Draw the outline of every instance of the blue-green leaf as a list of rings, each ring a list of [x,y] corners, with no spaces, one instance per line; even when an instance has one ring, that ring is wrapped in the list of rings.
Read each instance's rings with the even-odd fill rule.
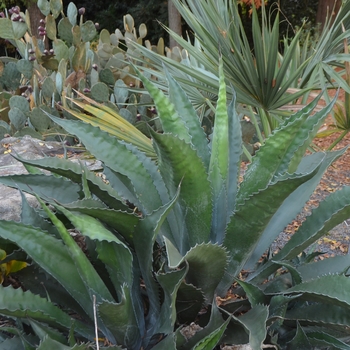
[[[332,108],[332,104],[328,106],[321,111],[313,115],[309,115],[314,107],[317,101],[313,101],[307,106],[285,121],[285,123],[270,136],[259,150],[249,166],[244,176],[244,180],[241,184],[238,195],[240,203],[251,194],[266,187],[269,182],[275,177],[288,171],[292,172],[296,170],[303,154],[299,153],[302,148],[309,144],[310,135],[324,119]],[[293,160],[293,166],[290,165]]]
[[[305,298],[311,297],[313,301],[321,301],[326,302],[330,304],[342,306],[349,309],[350,303],[350,296],[348,292],[350,285],[350,279],[343,275],[324,275],[316,278],[302,283],[295,286],[285,291],[284,294],[288,295],[298,293],[303,293]]]
[[[89,327],[78,321],[74,320],[59,308],[47,300],[31,293],[30,291],[23,292],[20,288],[16,289],[10,286],[6,287],[0,286],[0,314],[11,317],[25,318],[29,317],[40,322],[43,322],[56,327],[62,327],[68,329],[72,326],[73,322],[75,325],[75,330],[80,334],[89,339],[93,340],[93,328]]]
[[[122,344],[129,349],[137,349],[141,348],[142,335],[137,323],[134,311],[132,298],[128,287],[124,286],[121,300],[118,304],[113,302],[103,301],[97,305],[98,315],[103,319],[104,323],[112,333],[119,344]]]
[[[263,254],[268,248],[278,235],[301,211],[315,189],[324,173],[331,163],[340,157],[345,152],[345,148],[337,151],[324,154],[325,153],[314,153],[303,158],[297,170],[297,173],[307,173],[319,166],[319,169],[315,176],[300,186],[293,192],[288,197],[277,210],[275,214],[267,226],[251,256],[244,267],[246,269],[252,269]],[[265,278],[271,273],[269,273],[261,278]],[[267,268],[266,264],[263,268]]]
[[[268,306],[262,305],[256,305],[246,313],[239,317],[232,317],[237,321],[241,323],[246,329],[249,333],[249,344],[253,350],[260,350],[265,339],[267,331],[266,322],[268,318]]]
[[[18,223],[6,221],[0,221],[0,236],[9,240],[17,244],[22,249],[43,269],[52,276],[73,296],[86,312],[92,316],[90,298],[87,292],[84,284],[76,268],[75,264],[68,251],[61,241],[40,230]],[[56,266],[60,266],[59,270]],[[67,273],[69,270],[69,276]]]
[[[159,174],[157,179],[157,168],[155,164],[134,146],[121,141],[96,127],[87,124],[80,121],[66,120],[49,115],[54,122],[61,126],[67,131],[77,136],[83,142],[86,147],[95,157],[103,162],[107,166],[114,171],[126,176],[129,178],[134,188],[134,193],[143,207],[141,208],[145,213],[149,213],[164,204],[161,200],[157,187],[162,185]]]
[[[236,277],[253,251],[262,233],[273,216],[282,203],[295,189],[314,176],[318,169],[308,174],[300,175],[295,175],[291,177],[270,185],[264,190],[253,195],[245,201],[243,205],[238,206],[228,225],[224,245],[230,253],[230,258],[229,266],[224,279],[221,284],[221,293],[232,283],[234,277]],[[250,219],[254,213],[254,220]]]
[[[27,175],[18,175],[4,176],[0,177],[0,183],[13,188],[18,188],[25,192],[32,194],[37,194],[43,198],[50,199],[54,199],[62,203],[69,203],[80,199],[82,195],[82,190],[81,186],[68,180],[63,178],[59,178],[42,174],[29,174]]]
[[[212,197],[211,190],[203,162],[198,156],[195,150],[188,144],[176,137],[170,134],[162,134],[152,133],[156,150],[158,157],[158,166],[163,179],[171,196],[174,196],[178,186],[181,184],[181,189],[179,197],[179,204],[182,208],[175,208],[175,214],[177,221],[178,229],[174,237],[168,237],[176,244],[179,251],[183,254],[191,247],[198,243],[209,242],[211,221],[212,203]]]
[[[169,73],[167,69],[165,69],[166,76],[168,81],[169,95],[169,99],[174,106],[181,120],[186,127],[191,138],[191,143],[208,170],[209,165],[210,157],[208,140],[205,134],[203,129],[200,124],[198,116],[189,99],[180,85],[176,81]],[[170,129],[169,132],[173,132]]]
[[[311,215],[307,217],[305,221],[277,255],[273,258],[288,260],[298,255],[299,254],[312,243],[316,241],[334,227],[350,217],[350,187],[348,186],[342,188],[342,189],[330,194],[324,201],[320,202],[319,206],[312,211]]]

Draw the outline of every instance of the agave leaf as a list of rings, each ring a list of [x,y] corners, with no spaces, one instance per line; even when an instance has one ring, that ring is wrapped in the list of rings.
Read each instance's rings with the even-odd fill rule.
[[[235,320],[241,323],[249,333],[249,344],[253,350],[260,350],[264,341],[266,337],[267,330],[266,329],[266,322],[268,318],[268,306],[262,305],[256,305],[246,313],[240,317],[236,317],[232,316]]]
[[[49,336],[50,338],[63,344],[67,344],[67,339],[57,330],[34,320],[29,320],[29,323],[35,333],[39,338],[39,339],[43,340],[45,336]]]
[[[288,296],[282,295],[279,294],[272,297],[269,303],[269,318],[268,323],[272,321],[275,321],[270,325],[269,330],[270,332],[275,330],[276,329],[277,329],[283,324],[288,307],[289,303],[300,296],[300,294],[292,296]]]
[[[234,277],[237,276],[255,247],[262,233],[273,216],[282,203],[295,189],[314,176],[318,169],[317,168],[309,174],[298,175],[297,174],[285,179],[269,185],[266,189],[255,194],[245,201],[244,205],[239,205],[231,219],[228,225],[224,245],[230,253],[230,257],[229,268],[224,279],[221,284],[221,289],[222,293],[228,285],[232,283]],[[252,213],[254,213],[254,221],[251,220]],[[227,283],[226,287],[223,286]]]
[[[50,171],[55,174],[66,177],[76,183],[80,184],[82,181],[82,170],[80,165],[65,159],[54,157],[47,157],[36,160],[27,160],[17,156],[18,157],[13,157],[25,165],[29,165]],[[95,195],[108,205],[115,209],[127,210],[127,206],[123,202],[123,198],[100,178],[95,175],[95,173],[85,170],[85,174],[89,188]]]
[[[177,292],[176,301],[176,307],[177,319],[180,324],[186,324],[193,321],[195,319],[205,303],[205,300],[203,294],[199,289],[192,285],[184,283],[182,283],[179,288]]]
[[[45,299],[33,294],[29,291],[24,292],[20,289],[15,289],[10,286],[8,287],[4,287],[0,286],[1,293],[0,294],[0,314],[12,317],[25,318],[29,317],[40,322],[43,322],[52,326],[64,329],[69,329],[74,322],[75,326],[75,331],[86,338],[92,340],[93,329],[76,320],[74,320],[65,313],[62,310]]]
[[[110,210],[106,205],[104,203],[97,199],[87,198],[85,198],[80,200],[66,204],[62,205],[66,208],[70,208],[68,209],[79,211],[79,210],[90,209],[92,210],[97,209],[97,210],[101,209],[105,209],[106,211]],[[112,210],[110,211],[114,211],[117,212],[116,210]]]
[[[98,221],[92,218],[98,219],[113,228],[117,230],[125,239],[128,243],[132,244],[133,240],[133,235],[134,229],[139,219],[137,216],[131,213],[104,208],[94,207],[87,205],[86,200],[82,200],[65,205],[61,205],[60,208],[64,208],[69,209],[72,213],[72,215],[78,215],[78,217],[81,212],[81,217],[86,219],[87,221],[92,220],[91,224]],[[115,237],[114,235],[111,236]]]
[[[38,200],[47,215],[52,222],[56,227],[75,264],[79,274],[85,284],[87,289],[90,294],[91,300],[93,300],[93,295],[95,295],[98,301],[103,300],[111,301],[113,298],[102,280],[93,267],[91,263],[81,249],[74,240],[69,233],[62,222],[58,219],[54,213],[50,211],[50,210],[41,199],[37,197]]]
[[[84,101],[92,104],[92,105],[74,100],[72,102],[89,114],[74,111],[76,110],[67,109],[68,112],[77,118],[83,121],[99,128],[118,138],[134,145],[141,151],[145,153],[153,159],[155,156],[151,143],[151,141],[134,126],[131,124],[112,109],[89,98],[84,95],[77,92],[79,96],[83,98]]]
[[[348,350],[350,349],[350,345],[349,345],[333,336],[324,332],[307,332],[307,335],[311,344],[315,346],[320,346],[325,347],[323,346],[332,347],[335,349],[344,350]]]
[[[136,254],[138,258],[139,267],[147,290],[150,304],[147,319],[149,326],[147,333],[144,338],[144,340],[147,344],[157,330],[158,321],[157,321],[160,313],[159,294],[159,287],[154,278],[152,273],[153,247],[161,227],[170,211],[171,211],[179,196],[180,187],[173,199],[166,205],[161,207],[140,221],[139,222],[135,229],[134,238],[134,245]]]
[[[273,260],[272,262],[280,267],[282,267],[286,268],[289,272],[292,278],[292,281],[293,285],[299,284],[302,283],[302,277],[299,271],[291,264],[287,262]]]
[[[61,350],[90,350],[91,346],[88,344],[82,344],[71,347],[63,344],[55,339],[53,339],[48,335],[41,340],[41,341],[37,349],[38,350],[54,349]]]
[[[298,293],[303,293],[302,298],[307,298],[311,296],[313,301],[320,301],[335,305],[342,306],[348,309],[350,305],[350,297],[347,291],[350,286],[349,278],[343,275],[324,275],[312,280],[306,281],[291,288],[285,291],[284,294],[287,295]]]
[[[265,303],[266,298],[264,293],[261,289],[254,285],[250,283],[243,281],[237,279],[237,283],[241,286],[246,294],[249,301],[252,307],[256,306],[256,305]]]
[[[241,130],[238,117],[235,111],[235,99],[233,99],[228,109],[227,107],[226,92],[222,63],[220,59],[219,69],[220,83],[219,97],[216,110],[215,119],[215,124],[212,141],[212,146],[209,170],[209,178],[211,182],[213,190],[214,203],[213,207],[212,232],[211,237],[214,242],[222,243],[227,223],[234,209],[235,200],[237,189],[237,183],[240,160],[241,152],[242,154]]]
[[[90,216],[77,212],[72,212],[56,204],[57,209],[61,211],[71,222],[74,226],[81,234],[99,242],[97,245],[97,250],[99,255],[99,259],[103,261],[109,269],[111,279],[118,293],[121,292],[122,285],[125,284],[130,287],[133,282],[133,274],[132,270],[133,262],[133,258],[131,253],[127,246],[123,243],[113,234],[103,226],[101,222]],[[108,244],[104,244],[103,242],[108,242]]]
[[[167,69],[165,69],[166,77],[168,82],[169,92],[169,100],[174,106],[180,118],[184,124],[188,129],[188,131],[191,137],[191,143],[204,163],[208,170],[209,164],[209,146],[208,141],[203,129],[200,124],[198,116],[190,101],[185,92],[180,85],[176,81],[169,73]]]
[[[151,348],[154,350],[161,350],[165,349],[170,350],[177,350],[175,338],[175,333],[172,333],[167,336],[157,344]]]
[[[223,335],[230,320],[230,318],[228,318],[224,323],[223,325],[222,325],[218,328],[205,337],[198,343],[193,347],[194,350],[198,350],[213,349],[219,342]]]
[[[1,331],[8,336],[11,335],[13,342],[8,338],[3,342],[1,342],[1,348],[6,349],[10,348],[10,349],[14,348],[17,349],[30,350],[34,349],[34,344],[38,344],[38,338],[31,334],[27,335],[23,329],[23,323],[18,318],[17,327],[7,327],[5,326],[1,327]],[[15,346],[18,344],[18,347]]]
[[[191,146],[178,138],[170,134],[160,134],[152,133],[158,158],[158,164],[159,170],[170,194],[174,195],[178,185],[181,183],[181,189],[179,197],[179,203],[182,207],[180,212],[175,211],[175,215],[178,215],[177,222],[181,224],[174,237],[169,237],[176,244],[179,251],[183,254],[191,247],[198,243],[209,241],[210,233],[212,205],[212,198],[210,184],[207,178],[207,174],[203,163]]]
[[[304,137],[303,143],[301,143],[299,147],[292,157],[288,168],[288,172],[292,172],[296,170],[300,162],[311,142],[313,140],[322,124],[327,116],[333,109],[335,103],[336,103],[338,97],[338,93],[334,98],[325,108],[311,116],[304,123],[302,128],[298,134],[296,140],[298,139],[302,140]],[[284,165],[278,169],[280,173],[284,171]],[[308,133],[305,135],[301,130],[304,131],[304,128],[308,129]]]
[[[288,344],[288,348],[292,350],[304,350],[311,349],[312,347],[310,343],[308,338],[303,329],[300,325],[298,321],[297,324],[297,329],[296,333],[294,337],[291,341],[286,344]]]
[[[285,320],[298,320],[301,322],[307,322],[312,323],[318,325],[327,325],[330,327],[337,325],[345,327],[349,324],[349,310],[341,306],[327,304],[321,303],[315,303],[311,304],[306,304],[301,307],[290,307],[284,316]],[[322,312],[319,312],[321,308]]]
[[[163,290],[164,296],[164,300],[161,307],[160,315],[158,323],[159,323],[159,328],[156,333],[171,334],[174,328],[175,322],[177,318],[177,311],[175,305],[177,296],[177,292],[186,275],[188,271],[188,266],[184,266],[184,267],[178,270],[165,273],[158,273],[156,277]]]
[[[220,246],[208,243],[194,246],[184,257],[184,260],[188,262],[189,266],[189,270],[186,279],[188,283],[192,284],[201,289],[208,301],[212,300],[216,289],[224,274],[227,264],[227,252]],[[197,269],[198,264],[202,269]]]
[[[350,205],[349,201],[350,191],[350,187],[346,186],[340,190],[333,193],[326,197],[324,201],[320,202],[319,206],[313,210],[311,215],[307,217],[301,226],[281,250],[273,259],[291,259],[299,254],[312,243],[316,241],[334,227],[350,217]]]
[[[20,338],[21,337],[15,336],[12,338],[6,338],[1,344],[1,348],[6,350],[7,349],[27,350],[24,347],[24,346]],[[8,331],[8,329],[2,327],[3,331]]]
[[[153,185],[157,192],[157,194],[152,200],[148,199],[153,205],[150,210],[155,210],[155,204],[159,202],[155,200],[160,198],[162,205],[167,204],[172,198],[169,194],[167,189],[161,176],[158,168],[152,160],[151,160],[142,153],[137,150],[136,148],[129,144],[126,144],[127,149],[132,152],[132,154],[136,156],[139,162],[141,162],[143,167],[153,182]],[[146,190],[144,188],[143,191],[139,193],[134,190],[134,192],[138,198],[141,202],[145,201],[144,195]],[[136,188],[138,187],[132,181],[132,185]]]
[[[66,247],[74,262],[76,268],[82,280],[86,287],[86,291],[90,297],[91,304],[94,300],[95,297],[98,302],[103,301],[112,301],[114,300],[108,289],[88,258],[71,236],[61,221],[50,210],[38,196],[36,197],[47,215],[56,227]],[[101,319],[99,326],[104,334],[111,342],[115,341],[114,337],[106,327]],[[91,317],[91,308],[89,314]],[[85,309],[88,305],[84,305]]]
[[[211,153],[209,171],[209,177],[212,183],[215,198],[217,197],[219,192],[222,191],[223,184],[226,180],[228,176],[228,165],[227,161],[229,158],[229,118],[227,113],[227,109],[225,77],[223,73],[222,60],[220,60],[219,67],[220,82],[219,97],[216,108],[214,133],[212,139]]]
[[[21,221],[21,223],[25,225],[34,227],[50,233],[59,238],[57,229],[41,216],[37,210],[30,206],[25,196],[21,190],[20,192],[22,200]]]
[[[247,269],[252,269],[258,260],[268,248],[277,236],[286,226],[289,223],[300,213],[305,204],[309,199],[327,168],[346,151],[344,149],[324,154],[322,153],[314,153],[303,158],[297,170],[297,173],[307,173],[318,166],[319,169],[315,176],[303,184],[290,194],[278,209],[261,236],[258,244],[251,255],[244,268]],[[257,270],[257,272],[248,277],[250,281],[261,270]],[[262,278],[267,278],[265,274]],[[267,266],[261,268],[266,268]]]
[[[108,328],[112,333],[119,344],[124,344],[129,349],[137,349],[141,348],[142,335],[141,335],[135,315],[133,305],[133,301],[128,287],[124,285],[122,297],[119,303],[103,301],[96,306],[100,317]]]
[[[23,286],[26,290],[30,290],[31,292],[44,298],[49,298],[50,301],[55,304],[72,311],[80,315],[82,320],[89,322],[89,317],[79,303],[61,284],[37,265],[33,262],[31,265],[17,273],[16,276],[20,279]]]
[[[317,102],[315,100],[298,112],[293,115],[277,130],[268,138],[263,146],[259,150],[248,167],[238,193],[239,204],[251,194],[266,187],[269,182],[275,177],[288,171],[294,172],[297,166],[300,162],[302,155],[299,150],[309,144],[309,135],[327,115],[329,111],[329,106],[312,116],[309,115]],[[293,161],[293,169],[289,166]]]
[[[223,247],[209,243],[203,243],[193,247],[182,257],[170,241],[165,238],[165,242],[166,246],[169,265],[172,268],[179,268],[183,262],[187,262],[189,265],[189,270],[186,277],[186,282],[192,284],[201,290],[209,303],[213,297],[218,284],[221,280],[224,274],[227,262],[227,252]],[[198,266],[202,266],[199,270]]]
[[[303,281],[311,280],[316,276],[320,276],[326,274],[335,274],[346,273],[350,266],[350,254],[342,255],[335,256],[324,260],[320,260],[311,263],[298,266],[298,270],[302,277]]]
[[[29,174],[27,175],[18,175],[4,176],[0,177],[0,183],[13,188],[17,188],[25,192],[32,194],[36,193],[37,194],[44,198],[53,198],[62,203],[69,203],[80,199],[82,194],[81,190],[82,190],[81,186],[68,180],[47,175],[33,174]]]
[[[203,329],[197,332],[180,348],[184,350],[195,349],[212,349],[220,339],[228,324],[230,317],[225,321],[224,321],[220,312],[214,301],[211,308],[211,313],[209,322]],[[208,347],[204,346],[208,345]]]
[[[146,214],[163,204],[158,191],[157,186],[163,186],[159,175],[156,179],[157,169],[155,164],[136,148],[131,145],[118,140],[114,137],[110,137],[107,133],[91,125],[76,121],[60,119],[50,115],[50,118],[69,132],[76,135],[86,146],[86,147],[95,157],[103,162],[111,169],[128,177],[131,181],[134,188],[135,195],[143,205],[142,209]],[[124,159],[128,159],[127,163]]]
[[[0,221],[0,236],[14,242],[28,254],[38,265],[57,280],[79,303],[92,319],[92,313],[89,295],[87,294],[85,286],[76,268],[73,260],[69,254],[66,248],[61,241],[37,229],[18,223],[6,221]],[[59,270],[56,266],[60,266]],[[69,270],[69,276],[67,273]]]
[[[126,176],[114,171],[105,165],[103,173],[108,181],[110,186],[126,200],[127,200],[135,206],[135,208],[143,208],[141,203],[134,192],[134,188],[130,179]]]
[[[148,79],[134,66],[133,66],[139,78],[153,99],[157,110],[158,115],[162,125],[163,131],[166,133],[171,133],[178,136],[182,140],[183,140],[187,143],[191,143],[191,137],[189,133],[188,127],[185,122],[180,116],[177,111],[173,103],[167,98],[163,92],[159,89]],[[186,113],[186,110],[180,112]],[[175,85],[173,88],[178,89]]]

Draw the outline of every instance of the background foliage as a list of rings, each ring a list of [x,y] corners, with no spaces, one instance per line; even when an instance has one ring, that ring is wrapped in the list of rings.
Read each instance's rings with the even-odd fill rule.
[[[136,23],[145,23],[148,30],[148,34],[147,39],[152,42],[156,42],[160,36],[167,38],[166,31],[158,24],[157,20],[168,26],[167,0],[127,0],[107,2],[101,1],[78,0],[74,2],[78,8],[85,7],[86,11],[86,17],[100,24],[101,29],[105,28],[112,33],[117,28],[123,28],[123,15],[128,13],[132,15]],[[317,8],[319,0],[280,0],[278,1],[268,1],[268,7],[273,9],[278,2],[286,21],[282,21],[281,26],[281,35],[284,35],[291,27],[300,26],[305,18],[309,21],[312,28],[315,26]],[[26,6],[29,0],[0,0],[0,9],[8,8],[15,5]],[[249,12],[241,6],[241,14],[247,29],[251,27],[251,18]],[[70,0],[63,0],[64,8],[68,6]],[[185,32],[188,28],[183,22],[183,28]]]

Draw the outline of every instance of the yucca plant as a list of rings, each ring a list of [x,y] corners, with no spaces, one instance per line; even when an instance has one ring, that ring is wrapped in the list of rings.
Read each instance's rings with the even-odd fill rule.
[[[260,21],[256,8],[252,8],[252,30],[253,46],[249,41],[239,14],[237,1],[218,0],[186,1],[174,0],[175,5],[183,18],[193,31],[195,38],[194,44],[166,28],[170,35],[184,48],[182,62],[177,62],[134,44],[145,59],[139,59],[139,65],[148,70],[158,79],[160,87],[164,79],[162,64],[166,65],[171,73],[188,93],[194,105],[198,108],[216,103],[219,80],[217,78],[217,69],[219,52],[223,55],[226,82],[237,92],[237,101],[252,107],[257,111],[261,119],[266,137],[286,117],[289,103],[293,105],[289,108],[295,110],[295,102],[300,97],[305,97],[304,104],[310,91],[314,89],[322,89],[327,83],[327,78],[334,84],[339,84],[346,89],[347,84],[339,75],[335,73],[332,66],[342,64],[341,62],[348,59],[343,53],[342,40],[349,37],[350,10],[350,2],[346,1],[333,24],[328,24],[317,42],[308,50],[301,48],[300,37],[303,28],[298,28],[292,37],[286,38],[281,52],[279,32],[280,19],[278,11],[274,19],[266,13],[264,2],[262,4]],[[346,30],[342,32],[342,24]]]
[[[261,257],[281,231],[302,209],[327,167],[345,151],[314,153],[304,157],[304,152],[333,105],[312,115],[317,100],[289,118],[266,141],[249,165],[242,182],[239,181],[242,144],[239,120],[236,113],[234,99],[227,105],[226,88],[221,60],[220,69],[220,87],[213,134],[209,141],[201,127],[196,113],[183,90],[170,74],[166,73],[169,86],[169,99],[138,71],[139,76],[155,102],[164,133],[151,132],[153,148],[157,156],[156,163],[136,146],[112,136],[98,128],[80,121],[66,120],[51,116],[54,121],[79,138],[93,155],[103,162],[106,180],[101,179],[83,165],[56,158],[33,160],[20,159],[29,170],[30,174],[1,177],[0,182],[37,196],[41,210],[29,207],[23,195],[22,222],[0,221],[0,240],[12,242],[28,255],[29,266],[17,274],[26,291],[9,287],[0,287],[0,314],[18,322],[2,328],[4,343],[17,349],[82,349],[107,347],[113,349],[213,349],[220,344],[248,344],[254,350],[264,347],[297,349],[315,346],[348,349],[350,296],[347,292],[350,282],[347,273],[350,263],[349,255],[314,262],[315,254],[308,255],[303,251],[334,226],[350,216],[349,187],[330,195],[305,221],[299,230],[277,255]],[[187,340],[184,336],[184,325],[196,322],[203,328]],[[51,171],[52,175],[43,174],[40,169]],[[85,244],[76,244],[84,236]]]

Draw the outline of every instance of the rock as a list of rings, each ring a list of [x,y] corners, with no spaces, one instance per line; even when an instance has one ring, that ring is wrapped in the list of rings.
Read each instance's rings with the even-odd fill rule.
[[[18,155],[23,158],[28,159],[38,159],[47,156],[63,156],[65,153],[65,149],[62,143],[50,141],[46,142],[41,140],[35,139],[27,135],[22,138],[9,137],[0,141],[0,176],[3,176],[28,173],[25,168],[20,162],[13,158],[11,154]],[[6,220],[20,221],[21,203],[21,197],[18,190],[0,184],[0,219]],[[78,162],[81,158],[82,150],[78,151],[71,147],[66,147],[67,154],[70,160]],[[101,168],[101,163],[97,161],[89,161],[83,160],[87,167],[94,170]],[[32,195],[25,194],[31,206],[38,206],[36,199]]]

